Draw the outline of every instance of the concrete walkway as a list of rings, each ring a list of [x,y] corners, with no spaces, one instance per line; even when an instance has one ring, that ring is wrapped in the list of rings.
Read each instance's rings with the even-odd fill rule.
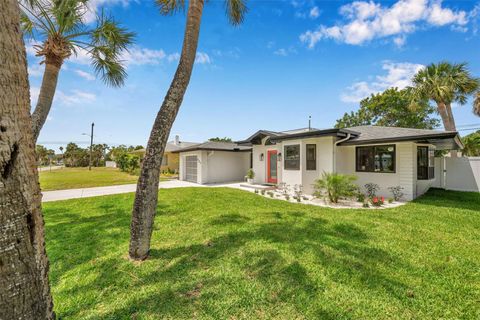
[[[45,202],[91,197],[127,193],[131,193],[136,191],[136,184],[128,184],[124,185],[120,185],[88,188],[47,191],[43,192],[42,202]],[[165,188],[166,189],[172,188],[193,187],[228,187],[251,191],[254,189],[249,189],[242,186],[242,182],[234,183],[218,184],[202,185],[185,181],[173,180],[163,181],[159,183],[159,189]]]

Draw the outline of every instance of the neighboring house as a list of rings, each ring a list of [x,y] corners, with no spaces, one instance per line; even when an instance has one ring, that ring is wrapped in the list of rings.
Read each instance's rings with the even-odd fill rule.
[[[457,132],[374,126],[362,126],[343,129],[302,129],[280,132],[260,130],[245,140],[232,144],[229,148],[247,151],[248,146],[252,146],[252,167],[255,174],[254,183],[271,184],[285,183],[292,186],[302,185],[306,194],[312,194],[314,181],[321,177],[323,172],[335,172],[357,176],[357,183],[362,189],[366,183],[377,183],[380,187],[379,196],[391,197],[388,187],[401,186],[406,200],[411,200],[424,193],[433,183],[435,177],[434,164],[434,150],[461,149],[462,145]],[[211,182],[206,176],[216,175],[215,181],[227,182],[230,177],[226,175],[232,170],[238,170],[236,177],[240,177],[240,170],[245,175],[248,161],[246,157],[237,157],[238,153],[233,153],[229,158],[215,159],[214,164],[210,164],[207,151],[198,145],[196,152],[197,158],[188,158],[187,149],[182,150],[180,154],[180,179],[203,183]],[[195,172],[195,175],[185,174]]]
[[[196,142],[188,142],[180,141],[179,135],[176,135],[174,141],[167,142],[162,160],[161,168],[161,172],[165,172],[168,171],[172,173],[179,173],[179,156],[178,151],[184,148],[199,144]],[[145,153],[145,149],[141,149],[136,151],[136,152],[140,153],[142,160]]]
[[[249,146],[240,146],[235,143],[207,141],[207,142],[193,145],[173,152],[175,154],[179,154],[180,161],[179,174],[179,179],[202,184],[238,181],[243,181],[246,174],[251,165],[251,152],[252,148]]]

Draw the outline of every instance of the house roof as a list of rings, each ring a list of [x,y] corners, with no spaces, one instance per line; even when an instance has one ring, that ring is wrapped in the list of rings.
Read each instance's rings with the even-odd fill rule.
[[[264,130],[260,130],[245,140],[239,141],[236,143],[243,145],[257,144],[261,144],[261,140],[266,137],[269,137],[269,141],[267,141],[267,144],[270,144],[285,140],[293,139],[314,137],[325,136],[337,136],[341,138],[346,137],[349,132],[351,135],[355,135],[358,133],[345,129],[336,129],[338,128],[329,129],[301,128],[303,129],[298,129],[280,132]]]
[[[168,141],[165,148],[165,152],[172,152],[177,151],[183,148],[191,147],[191,146],[199,144],[198,142],[188,142],[180,141],[177,146],[174,141]],[[141,149],[139,149],[134,151],[134,152],[139,153],[145,153],[145,148]]]
[[[350,133],[350,139],[339,144],[342,145],[353,145],[392,142],[411,141],[428,143],[436,145],[438,149],[459,149],[464,148],[457,132],[408,128],[373,126],[359,126],[340,129],[335,128],[331,129],[300,129],[280,132],[264,130],[260,130],[245,140],[236,142],[242,145],[261,144],[261,140],[266,137],[270,137],[266,144],[272,144],[286,140],[326,136],[334,136],[340,139],[347,137]]]
[[[224,142],[208,141],[203,143],[195,144],[191,146],[172,151],[174,153],[193,151],[199,150],[220,151],[238,152],[245,151],[250,151],[252,148],[249,146],[241,146],[236,143]]]
[[[352,145],[378,143],[393,142],[410,141],[430,143],[435,145],[440,149],[453,149],[464,148],[456,131],[446,131],[408,128],[376,126],[358,126],[356,127],[345,128],[348,130],[359,134],[346,141],[339,145]]]

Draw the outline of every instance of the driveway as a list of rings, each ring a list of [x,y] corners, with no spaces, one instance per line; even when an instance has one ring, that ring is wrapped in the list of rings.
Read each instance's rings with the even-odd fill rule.
[[[75,189],[48,191],[43,192],[42,202],[45,202],[91,197],[127,193],[136,192],[136,184],[125,184],[127,185],[122,185],[99,187]],[[165,188],[166,189],[171,188],[194,187],[228,187],[252,191],[253,189],[243,187],[241,182],[233,183],[227,183],[206,185],[202,185],[185,181],[175,180],[169,180],[167,181],[163,181],[159,183],[159,189]]]

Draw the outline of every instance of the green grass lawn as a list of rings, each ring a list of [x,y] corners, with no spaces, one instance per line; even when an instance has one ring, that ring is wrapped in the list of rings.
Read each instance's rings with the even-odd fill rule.
[[[42,191],[69,189],[94,187],[116,185],[137,183],[138,176],[122,172],[118,168],[93,167],[91,171],[86,168],[63,168],[50,171],[43,171],[39,172],[39,177]]]
[[[426,196],[404,206],[386,210],[338,210],[304,205],[269,199],[248,192],[224,188],[183,188],[161,190],[151,249],[151,258],[138,265],[127,260],[130,216],[133,194],[127,194],[47,203],[43,204],[46,223],[47,248],[51,264],[50,277],[56,312],[61,319],[343,319],[480,319],[480,194],[431,190]]]

